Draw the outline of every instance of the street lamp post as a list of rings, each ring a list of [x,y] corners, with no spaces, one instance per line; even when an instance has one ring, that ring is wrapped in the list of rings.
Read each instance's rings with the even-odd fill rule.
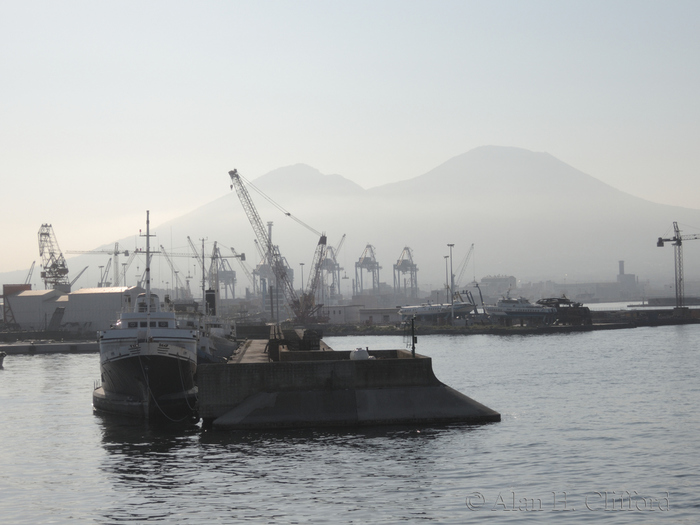
[[[449,255],[450,259],[450,294],[451,312],[451,316],[452,322],[454,325],[454,278],[452,262],[452,250],[455,244],[448,244],[449,249],[450,253]]]
[[[446,282],[445,284],[446,294],[448,293],[447,291],[449,288],[448,268],[448,263],[449,255],[445,255],[447,256],[444,256],[446,269]]]

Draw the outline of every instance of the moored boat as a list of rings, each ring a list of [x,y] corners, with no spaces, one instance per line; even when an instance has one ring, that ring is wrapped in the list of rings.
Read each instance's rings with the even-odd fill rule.
[[[453,304],[447,303],[442,304],[426,303],[420,305],[404,306],[400,308],[398,313],[402,316],[402,321],[407,321],[413,318],[420,320],[443,319],[449,319],[453,313],[455,318],[462,317],[476,309],[473,303],[461,301],[455,301]]]
[[[545,323],[553,321],[557,312],[557,308],[530,303],[526,298],[520,297],[518,298],[504,297],[494,306],[486,306],[484,307],[487,314],[495,318],[506,319],[512,318],[517,319],[538,319]]]
[[[195,375],[197,368],[197,348],[199,332],[192,329],[180,328],[174,312],[162,310],[158,296],[150,292],[150,246],[148,242],[149,230],[147,218],[147,235],[146,293],[139,295],[132,310],[123,312],[112,328],[98,333],[101,378],[93,393],[93,405],[95,410],[152,419],[179,421],[193,418],[196,414],[197,388],[195,384]]]

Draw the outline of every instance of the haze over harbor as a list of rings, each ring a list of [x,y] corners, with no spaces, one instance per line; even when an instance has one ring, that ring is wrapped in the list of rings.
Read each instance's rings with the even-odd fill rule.
[[[440,289],[445,279],[443,256],[447,254],[447,243],[455,243],[455,268],[473,242],[476,254],[464,281],[495,274],[514,275],[525,282],[547,280],[562,282],[614,281],[620,259],[626,261],[627,271],[658,288],[673,280],[673,252],[656,247],[656,238],[666,234],[673,221],[678,221],[688,233],[694,233],[691,225],[700,224],[700,210],[657,204],[622,192],[548,155],[517,148],[484,146],[455,157],[419,177],[366,190],[340,175],[325,175],[305,163],[279,168],[253,181],[255,187],[301,221],[328,234],[329,245],[337,245],[344,233],[347,237],[338,259],[348,279],[343,295],[350,296],[350,280],[355,277],[354,265],[368,242],[373,245],[381,267],[380,280],[392,285],[392,268],[405,246],[410,246],[419,269],[418,284],[425,290]],[[161,225],[156,243],[174,253],[189,253],[188,235],[199,248],[201,239],[206,239],[205,252],[208,256],[214,241],[247,254],[252,267],[257,261],[253,231],[235,193],[229,190],[225,171],[216,179],[223,195],[210,203]],[[274,221],[273,238],[294,271],[301,269],[299,263],[309,264],[318,237],[268,202],[260,193],[250,190],[263,221]],[[69,267],[75,272],[87,265],[93,266],[75,286],[94,286],[98,264],[104,265],[110,254],[68,258]],[[699,277],[700,243],[685,244],[688,293]],[[155,283],[165,289],[173,277],[163,258],[154,264]],[[175,260],[183,279],[188,274],[197,282],[197,266],[192,258]],[[117,240],[122,250],[143,248],[135,223],[134,235]],[[135,263],[127,276],[127,283],[133,284],[144,263]],[[23,279],[26,272],[0,275],[4,280]],[[239,271],[239,296],[249,283]],[[57,238],[64,247],[64,232],[57,230]],[[105,250],[113,249],[113,244],[101,246]]]
[[[37,1],[7,5],[0,23],[4,41],[0,171],[4,198],[0,273],[27,269],[37,256],[36,232],[42,223],[54,224],[62,250],[89,250],[135,234],[146,209],[152,210],[155,228],[219,198],[226,192],[226,172],[234,166],[251,181],[280,167],[304,163],[326,174],[339,174],[366,190],[418,177],[452,158],[489,143],[546,153],[622,192],[654,202],[696,209],[700,192],[698,134],[699,5],[695,2],[475,2],[358,2],[348,5],[272,3],[273,8],[252,3],[93,3]],[[399,254],[365,233],[357,243],[374,242],[388,265]],[[648,230],[649,243],[682,217],[668,217]],[[610,273],[615,272],[617,258],[626,258],[629,270],[643,276],[629,256],[610,252]],[[444,242],[475,243],[481,255],[489,252],[467,234]],[[635,233],[609,223],[623,244]],[[478,220],[469,226],[486,235],[490,225]],[[546,250],[555,250],[558,242],[549,240]],[[358,256],[348,244],[346,255]],[[527,275],[517,267],[508,273]],[[322,221],[314,227],[331,229]],[[439,201],[425,206],[437,210]]]

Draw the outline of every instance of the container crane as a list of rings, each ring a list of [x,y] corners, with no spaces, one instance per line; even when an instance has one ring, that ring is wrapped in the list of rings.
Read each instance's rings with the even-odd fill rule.
[[[682,235],[677,222],[673,222],[674,236],[671,238],[665,238],[659,237],[657,241],[657,247],[663,247],[665,242],[671,242],[674,247],[675,277],[675,290],[676,308],[684,308],[684,289],[683,266],[683,261],[682,244],[684,240],[693,240],[700,239],[700,234]]]
[[[370,244],[368,244],[357,262],[355,262],[355,289],[354,291],[358,296],[364,292],[363,279],[363,270],[370,272],[372,276],[372,293],[379,293],[379,270],[382,268],[377,261],[375,256],[374,247]]]
[[[394,275],[394,291],[401,291],[401,280],[402,276],[409,275],[408,284],[409,294],[406,294],[406,279],[404,278],[404,295],[410,295],[411,299],[416,299],[418,295],[417,273],[418,268],[413,259],[413,252],[411,248],[407,246],[405,246],[397,262],[393,265]]]
[[[277,245],[273,245],[248,191],[244,185],[238,172],[234,168],[229,174],[231,181],[231,189],[235,189],[241,203],[257,238],[260,244],[268,253],[269,261],[278,284],[282,290],[288,305],[291,309],[296,321],[300,323],[306,323],[314,320],[318,311],[322,305],[315,303],[315,292],[318,285],[322,262],[324,258],[327,241],[325,234],[321,234],[314,256],[309,284],[306,291],[299,297],[293,287],[288,275],[287,267]]]

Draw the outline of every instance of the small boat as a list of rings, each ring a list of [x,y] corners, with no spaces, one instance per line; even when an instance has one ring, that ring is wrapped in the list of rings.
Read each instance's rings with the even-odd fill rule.
[[[402,306],[398,312],[402,317],[402,321],[407,321],[414,317],[419,320],[442,319],[448,319],[454,313],[454,317],[461,317],[471,312],[475,309],[475,305],[471,302],[459,301],[452,303],[445,303],[441,304],[427,303],[411,306]]]
[[[146,293],[139,295],[132,310],[123,312],[112,328],[98,333],[101,378],[93,393],[93,405],[96,411],[107,412],[152,419],[175,421],[192,420],[196,415],[197,388],[195,382],[197,363],[198,330],[180,327],[174,312],[162,309],[158,296],[150,292],[150,266],[149,221],[147,217],[147,235]]]
[[[557,308],[535,304],[531,304],[526,298],[521,297],[517,298],[513,298],[506,296],[497,302],[496,306],[486,306],[484,307],[487,314],[496,318],[507,319],[511,318],[518,319],[538,319],[546,323],[554,320],[557,312]]]

